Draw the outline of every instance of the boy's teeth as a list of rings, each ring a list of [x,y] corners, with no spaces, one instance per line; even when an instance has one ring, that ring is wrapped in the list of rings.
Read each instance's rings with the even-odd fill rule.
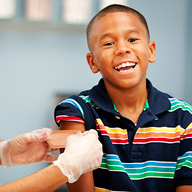
[[[126,64],[124,63],[123,62],[122,67],[126,67]]]
[[[120,69],[121,68],[128,67],[135,66],[135,63],[127,62],[125,63],[123,63],[115,67],[115,69]]]

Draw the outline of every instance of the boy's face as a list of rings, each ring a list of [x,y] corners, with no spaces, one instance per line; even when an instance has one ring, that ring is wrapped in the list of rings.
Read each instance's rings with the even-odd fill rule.
[[[148,62],[155,62],[156,58],[155,43],[156,42],[152,41],[150,43],[147,31],[143,23],[134,15],[130,13],[122,12],[113,12],[115,13],[110,13],[103,17],[95,20],[91,32],[90,37],[91,53],[87,53],[87,60],[92,71],[94,73],[100,72],[102,74],[105,84],[106,88],[111,86],[122,89],[123,88],[131,88],[146,82],[146,73],[148,65]]]

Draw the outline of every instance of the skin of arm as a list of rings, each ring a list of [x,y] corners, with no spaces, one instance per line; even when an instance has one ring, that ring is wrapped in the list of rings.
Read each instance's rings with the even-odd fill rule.
[[[67,183],[67,188],[69,192],[86,192],[84,191],[94,192],[94,185],[93,174],[92,172],[88,172],[90,173],[83,174],[76,182],[71,184]],[[85,130],[85,125],[83,123],[68,121],[61,121],[60,125],[60,129],[63,130],[80,130],[82,132],[86,131]],[[62,150],[61,151],[62,153]]]
[[[62,173],[59,168],[55,166],[53,164],[33,174],[28,176],[4,185],[0,186],[0,191],[3,192],[35,192],[50,192],[54,191],[62,185],[68,181],[68,178],[62,174]]]
[[[192,190],[192,186],[188,185],[181,185],[183,186],[179,186],[176,188],[176,192],[191,192]]]
[[[0,139],[0,143],[4,141]],[[0,161],[0,165],[2,165],[1,160]]]

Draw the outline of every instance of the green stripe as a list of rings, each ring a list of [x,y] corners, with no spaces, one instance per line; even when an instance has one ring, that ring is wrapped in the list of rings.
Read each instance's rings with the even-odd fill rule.
[[[188,110],[191,114],[192,113],[192,109],[190,107],[180,104],[175,105],[171,106],[170,112],[171,111],[173,111],[178,109],[181,108],[184,110]]]
[[[176,110],[180,108],[181,108],[181,109],[186,111],[186,110],[190,112],[192,115],[192,107],[188,104],[182,101],[178,100],[171,101],[170,99],[171,107],[171,109],[169,111],[171,112]]]
[[[175,168],[163,167],[158,167],[148,166],[150,167],[146,167],[138,169],[126,169],[129,174],[133,174],[138,173],[138,174],[146,172],[150,171],[148,172],[157,172],[161,173],[162,172],[169,173],[173,173],[175,172]]]
[[[100,167],[101,168],[107,169],[111,171],[119,171],[122,172],[120,171],[126,172],[126,171],[123,166],[115,166],[114,164],[114,166],[102,163]]]
[[[192,157],[190,156],[186,156],[186,157],[179,159],[177,165],[176,169],[178,170],[179,169],[183,166],[186,166],[192,168]]]
[[[86,103],[90,103],[92,107],[96,108],[96,109],[100,108],[93,102],[92,98],[91,100],[89,96],[80,96],[80,98],[84,100]]]
[[[173,178],[174,176],[175,171],[175,167],[156,166],[144,166],[140,168],[127,168],[122,165],[124,164],[119,161],[121,160],[115,160],[103,158],[102,161],[100,168],[107,169],[110,171],[114,171],[123,172],[127,173],[131,179],[135,180],[142,179],[149,177],[169,178]]]
[[[112,166],[105,164],[102,163],[101,167],[100,168],[108,169],[109,171],[113,171],[126,172],[130,178],[131,179],[133,180],[142,179],[149,177],[169,178],[174,178],[175,168],[168,168],[162,167],[164,168],[158,167],[147,167],[140,169],[126,169],[122,166]]]
[[[136,174],[138,175],[133,175],[129,174],[129,177],[133,180],[143,179],[148,177],[152,177],[155,178],[153,177],[164,178],[170,178],[170,179],[174,178],[174,173],[170,173],[168,172],[164,173],[160,172],[144,172],[146,173]]]

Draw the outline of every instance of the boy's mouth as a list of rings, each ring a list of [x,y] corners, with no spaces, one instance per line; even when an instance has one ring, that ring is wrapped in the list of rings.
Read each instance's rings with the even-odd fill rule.
[[[114,69],[120,72],[126,72],[132,69],[136,66],[137,63],[135,62],[124,62],[126,63],[122,63],[114,67]]]

